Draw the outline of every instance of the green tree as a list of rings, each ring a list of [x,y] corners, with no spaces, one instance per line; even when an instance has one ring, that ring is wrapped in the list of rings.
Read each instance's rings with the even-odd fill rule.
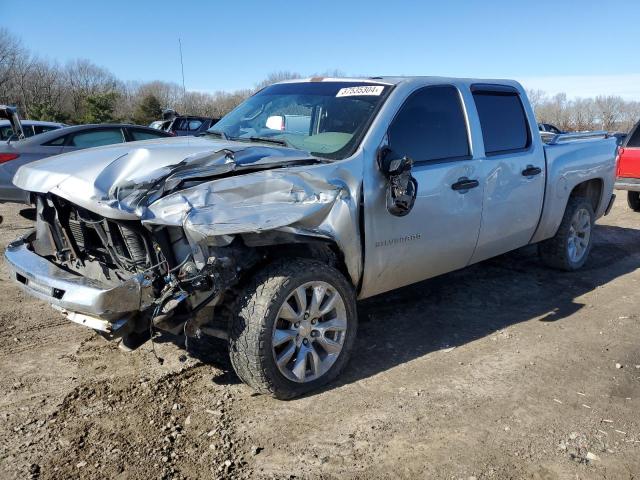
[[[67,123],[69,120],[69,115],[58,108],[50,102],[45,101],[37,103],[31,103],[28,114],[28,118],[34,120],[38,120],[60,122]]]
[[[162,114],[162,109],[160,101],[154,94],[146,94],[141,100],[134,113],[134,122],[141,125],[147,125],[156,120],[160,119]]]
[[[107,93],[99,93],[88,96],[85,100],[85,114],[83,120],[86,123],[107,123],[116,121],[114,114],[117,98],[117,93],[113,92],[109,92]]]

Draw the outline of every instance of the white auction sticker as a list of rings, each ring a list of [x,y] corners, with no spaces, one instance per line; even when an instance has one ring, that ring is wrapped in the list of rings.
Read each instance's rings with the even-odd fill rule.
[[[358,86],[354,87],[350,87],[342,88],[337,92],[336,97],[361,96],[377,96],[381,95],[384,89],[384,86]]]

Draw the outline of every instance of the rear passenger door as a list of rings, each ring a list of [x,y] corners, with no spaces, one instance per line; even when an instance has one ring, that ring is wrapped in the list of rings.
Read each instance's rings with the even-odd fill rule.
[[[540,219],[545,189],[545,162],[544,151],[540,142],[533,142],[533,135],[539,135],[536,124],[529,125],[526,111],[518,90],[508,85],[472,85],[472,93],[481,129],[484,146],[484,155],[479,163],[484,180],[482,225],[472,263],[486,259],[526,245],[530,242]]]
[[[386,208],[386,180],[376,177],[377,184],[365,185],[365,268],[361,296],[368,296],[380,293],[466,266],[472,256],[480,228],[482,208],[482,185],[485,181],[480,177],[479,160],[472,157],[466,116],[460,91],[453,85],[426,86],[411,94],[400,108],[388,130],[388,146],[394,153],[394,157],[408,156],[414,160],[412,174],[418,184],[417,197],[413,208],[408,215],[401,217],[391,215]]]

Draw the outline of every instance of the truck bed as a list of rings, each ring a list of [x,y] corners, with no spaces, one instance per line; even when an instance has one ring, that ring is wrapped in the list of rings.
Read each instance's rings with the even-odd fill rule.
[[[602,217],[608,206],[608,198],[603,198],[612,191],[615,175],[615,153],[617,145],[615,137],[609,137],[605,131],[595,131],[564,134],[548,135],[543,134],[546,168],[546,184],[545,201],[539,225],[531,242],[537,242],[552,237],[560,224],[569,196],[576,185],[590,178],[599,177],[605,179],[600,189],[601,197],[595,212],[596,218]]]

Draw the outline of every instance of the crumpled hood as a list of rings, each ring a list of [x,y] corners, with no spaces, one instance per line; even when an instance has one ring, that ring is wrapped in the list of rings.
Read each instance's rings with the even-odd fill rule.
[[[325,161],[300,150],[263,144],[184,137],[140,142],[90,149],[48,158],[20,167],[13,181],[19,187],[29,191],[55,194],[99,215],[116,220],[137,220],[148,227],[182,227],[192,248],[195,263],[200,269],[207,260],[208,245],[224,245],[232,241],[235,235],[259,235],[268,231],[334,241],[343,253],[347,268],[353,281],[357,283],[362,271],[358,209],[362,177],[362,158],[357,156],[345,161]]]
[[[97,213],[111,218],[132,219],[140,217],[140,209],[182,185],[192,181],[230,174],[237,170],[261,170],[290,165],[296,165],[321,162],[307,153],[289,148],[252,143],[217,140],[201,137],[181,137],[120,144],[78,151],[51,157],[22,166],[13,178],[14,185],[27,191],[43,193],[50,192]]]

